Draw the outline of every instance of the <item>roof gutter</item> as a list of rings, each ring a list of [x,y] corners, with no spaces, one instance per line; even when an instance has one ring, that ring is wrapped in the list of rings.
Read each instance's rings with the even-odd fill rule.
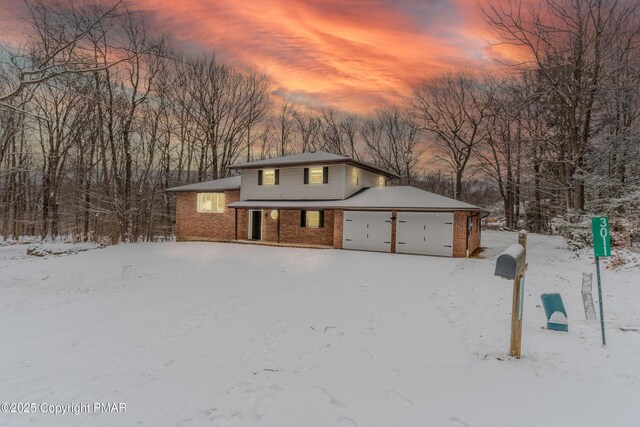
[[[452,208],[407,207],[393,206],[395,207],[383,206],[369,206],[365,207],[361,206],[346,206],[327,204],[307,205],[309,204],[293,204],[285,206],[267,203],[263,204],[255,204],[243,202],[230,203],[228,207],[240,209],[272,209],[295,210],[304,209],[302,210],[319,209],[338,209],[345,210],[368,211],[393,210],[423,212],[440,212],[465,211],[482,212],[482,210],[477,208]],[[240,205],[237,203],[243,203]]]

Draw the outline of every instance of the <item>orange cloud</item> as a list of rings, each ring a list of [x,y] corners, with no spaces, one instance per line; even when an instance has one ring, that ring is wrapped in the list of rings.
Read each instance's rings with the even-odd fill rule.
[[[361,0],[352,2],[341,0],[250,0],[136,0],[134,6],[150,13],[154,27],[172,33],[180,47],[193,52],[212,51],[223,61],[241,68],[256,68],[270,77],[274,83],[274,93],[287,99],[317,107],[333,107],[338,109],[365,113],[386,103],[400,101],[411,92],[412,84],[437,73],[461,66],[475,69],[495,66],[491,59],[494,53],[483,38],[487,33],[476,0]],[[0,40],[5,42],[19,40],[24,26],[16,17],[24,14],[22,0],[0,0]]]
[[[331,106],[339,109],[366,112],[381,104],[396,101],[409,94],[413,84],[438,72],[462,65],[475,67],[489,65],[485,42],[466,27],[467,9],[477,9],[474,3],[449,0],[395,2],[391,0],[352,2],[333,0],[310,2],[299,0],[252,1],[220,0],[195,0],[188,2],[173,0],[142,0],[140,7],[151,12],[156,22],[174,34],[180,43],[199,49],[213,50],[223,60],[240,67],[254,66],[269,76],[277,86],[276,93],[296,101],[305,102],[315,106]]]

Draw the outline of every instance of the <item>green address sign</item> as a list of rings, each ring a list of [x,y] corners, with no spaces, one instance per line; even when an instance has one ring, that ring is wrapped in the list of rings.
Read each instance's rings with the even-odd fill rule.
[[[608,217],[592,217],[592,227],[594,251],[594,255],[597,257],[607,257],[611,256],[611,250],[610,231]]]

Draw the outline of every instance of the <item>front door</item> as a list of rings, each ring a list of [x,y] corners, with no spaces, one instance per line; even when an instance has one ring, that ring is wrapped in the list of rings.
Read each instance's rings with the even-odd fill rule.
[[[249,234],[249,238],[253,240],[261,240],[262,234],[262,210],[250,210]]]

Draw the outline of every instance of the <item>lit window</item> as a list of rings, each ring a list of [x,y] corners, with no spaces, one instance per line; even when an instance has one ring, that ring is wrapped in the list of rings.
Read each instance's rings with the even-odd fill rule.
[[[309,228],[319,228],[320,226],[320,211],[306,211],[306,227]]]
[[[382,187],[385,186],[385,178],[383,176],[379,176],[378,179],[378,186]]]
[[[311,167],[313,168],[309,168],[309,182],[313,184],[321,184],[324,182],[323,175],[323,167]]]
[[[197,212],[202,213],[220,213],[224,212],[225,201],[225,197],[224,193],[197,193]]]
[[[359,171],[357,168],[353,168],[352,171],[352,185],[357,186],[359,185]]]
[[[266,185],[275,185],[276,181],[276,173],[275,169],[267,169],[263,170],[263,184]]]

